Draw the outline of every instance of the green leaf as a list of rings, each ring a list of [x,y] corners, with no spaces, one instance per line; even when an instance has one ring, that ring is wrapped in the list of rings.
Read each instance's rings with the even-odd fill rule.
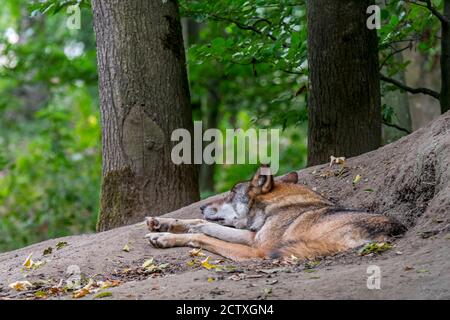
[[[56,245],[57,250],[59,250],[68,245],[68,243],[64,241],[60,242],[59,241]]]
[[[112,292],[106,291],[104,291],[99,293],[95,295],[94,295],[93,299],[99,299],[112,296],[113,295]]]

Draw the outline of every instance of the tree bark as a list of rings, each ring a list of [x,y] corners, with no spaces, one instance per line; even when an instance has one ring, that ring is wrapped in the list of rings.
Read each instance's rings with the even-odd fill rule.
[[[171,160],[171,150],[175,142],[171,142],[172,131],[178,128],[187,128],[192,134],[193,126],[182,36],[177,1],[119,0],[93,0],[92,4],[94,15],[94,27],[97,39],[97,52],[102,130],[103,175],[100,211],[97,229],[101,231],[140,221],[147,215],[161,215],[199,200],[198,183],[198,174],[194,165],[175,165]]]
[[[450,22],[443,22],[442,25],[441,51],[441,91],[440,96],[441,114],[445,113],[446,111],[450,110]],[[448,21],[450,21],[450,0],[445,0],[444,5],[444,14]]]
[[[309,130],[308,135],[308,166],[328,162],[331,155],[348,157],[355,156],[379,147],[381,140],[381,125],[380,88],[378,70],[378,47],[376,30],[369,30],[366,25],[366,9],[373,1],[366,0],[347,0],[343,1],[325,0],[307,1],[308,35],[309,90],[308,97]]]

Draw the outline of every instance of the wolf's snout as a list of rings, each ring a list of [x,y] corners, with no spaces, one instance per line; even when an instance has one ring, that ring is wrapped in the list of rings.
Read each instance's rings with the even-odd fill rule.
[[[202,206],[201,204],[200,209],[202,212],[206,209],[207,205],[205,204],[203,205]]]

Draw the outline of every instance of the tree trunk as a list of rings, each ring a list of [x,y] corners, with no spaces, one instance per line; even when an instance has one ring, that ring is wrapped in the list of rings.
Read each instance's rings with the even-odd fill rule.
[[[381,127],[380,88],[378,70],[378,47],[376,30],[369,30],[366,25],[366,9],[374,2],[367,0],[347,0],[343,1],[327,0],[307,1],[308,27],[308,45],[309,81],[308,106],[309,122],[308,145],[308,166],[328,162],[331,155],[350,157],[378,148],[381,141]]]
[[[118,0],[94,0],[92,3],[94,15],[94,27],[97,39],[97,52],[102,129],[103,180],[102,184],[100,213],[97,227],[100,231],[140,221],[147,215],[161,215],[199,200],[197,169],[192,165],[175,165],[171,160],[171,150],[174,144],[171,140],[172,131],[178,128],[186,128],[192,133],[193,127],[181,29],[176,1]]]
[[[441,112],[442,114],[449,110],[450,110],[450,24],[443,22],[442,25],[441,53],[441,89],[440,98]],[[450,20],[450,0],[445,0],[444,5],[444,14],[447,18],[447,20]]]

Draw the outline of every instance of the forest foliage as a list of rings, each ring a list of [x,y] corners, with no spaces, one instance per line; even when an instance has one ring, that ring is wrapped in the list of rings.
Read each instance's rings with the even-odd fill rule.
[[[101,174],[101,142],[94,31],[89,1],[48,0],[44,1],[4,0],[0,12],[0,251],[8,250],[51,237],[93,231],[97,217]],[[280,147],[280,173],[303,167],[306,163],[308,67],[307,61],[305,0],[228,0],[218,1],[184,0],[179,2],[182,17],[198,27],[192,32],[188,30],[188,71],[194,120],[203,120],[209,108],[218,108],[218,128],[282,128]],[[391,77],[408,68],[409,60],[399,64],[393,57],[402,50],[418,50],[429,56],[428,63],[434,63],[439,51],[439,21],[425,7],[405,1],[388,1],[381,11],[382,27],[379,32],[380,65],[384,74]],[[254,169],[255,165],[221,165],[214,173],[215,192],[225,191],[237,181],[248,178]],[[67,9],[71,4],[81,7],[81,30],[72,30],[66,27]],[[389,105],[383,105],[383,120],[395,124],[397,116]],[[382,94],[399,89],[391,84],[382,84]],[[206,97],[212,92],[219,98],[212,107]],[[442,9],[443,1],[433,1],[435,8]],[[204,198],[211,191],[202,193]]]

